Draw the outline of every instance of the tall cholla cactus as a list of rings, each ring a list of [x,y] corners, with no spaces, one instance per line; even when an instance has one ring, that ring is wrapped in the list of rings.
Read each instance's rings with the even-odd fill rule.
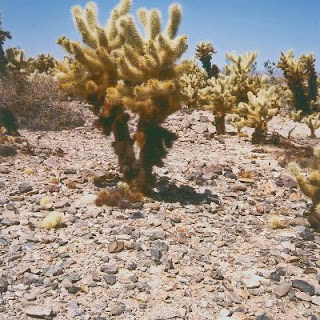
[[[305,114],[309,114],[316,107],[317,103],[318,95],[317,74],[315,68],[315,58],[313,53],[303,54],[299,59],[295,59],[293,50],[289,50],[287,53],[281,52],[280,59],[278,63],[278,67],[282,69],[289,88],[292,92],[293,96],[293,103],[296,110],[301,110]]]
[[[18,48],[12,47],[14,48],[8,48],[5,53],[7,62],[8,62],[6,68],[11,71],[24,72],[25,72],[28,66],[28,62],[25,58],[25,55],[24,50]]]
[[[62,72],[59,76],[61,87],[67,89],[74,88],[77,93],[86,97],[94,106],[94,111],[98,118],[97,123],[108,136],[112,131],[115,139],[113,146],[119,159],[119,165],[125,180],[130,186],[133,191],[145,193],[151,192],[154,181],[152,174],[152,168],[163,164],[162,160],[176,138],[175,134],[161,127],[164,120],[171,114],[179,109],[185,96],[181,93],[180,78],[188,69],[188,63],[176,63],[187,48],[187,36],[177,36],[182,14],[181,6],[174,4],[170,7],[168,23],[163,31],[159,10],[148,10],[143,8],[138,11],[138,17],[144,30],[145,38],[140,34],[133,16],[129,13],[131,6],[131,0],[121,0],[119,5],[112,10],[110,17],[105,27],[100,26],[97,20],[97,12],[95,4],[91,2],[83,10],[79,6],[73,7],[73,15],[75,23],[82,36],[84,44],[73,42],[63,36],[58,41],[68,53],[75,58],[75,62],[70,65],[63,65],[59,67]],[[139,116],[136,134],[131,138],[128,125],[129,115],[125,109],[132,111]],[[136,158],[133,146],[134,142],[140,148],[139,159]]]
[[[201,100],[204,102],[204,108],[208,110],[212,111],[215,116],[215,123],[217,134],[223,134],[226,132],[225,123],[225,117],[227,114],[232,112],[235,107],[235,103],[236,99],[232,92],[232,88],[234,81],[234,76],[232,75],[225,76],[220,74],[217,79],[213,78],[209,79],[205,88],[200,91]]]
[[[2,30],[2,24],[1,13],[0,15],[0,74],[5,72],[6,70],[7,58],[6,60],[5,53],[3,47],[4,42],[8,39],[11,39],[11,35],[10,32]]]
[[[301,122],[306,124],[309,128],[311,132],[310,137],[312,138],[316,138],[316,134],[315,133],[316,129],[320,128],[320,115],[319,113],[315,113],[308,116],[303,117],[301,121]]]
[[[302,174],[301,169],[298,164],[293,162],[289,164],[288,168],[295,177],[300,188],[303,193],[312,200],[312,206],[310,211],[307,216],[310,223],[312,227],[316,229],[320,229],[320,144],[314,148],[314,157],[315,157],[311,172],[308,178],[305,178]]]
[[[196,53],[195,55],[202,63],[203,68],[205,69],[209,78],[214,77],[216,79],[219,73],[219,69],[217,65],[213,64],[211,64],[212,55],[218,53],[212,43],[208,42],[201,42],[197,45],[196,49]]]
[[[195,108],[201,108],[203,103],[201,99],[201,90],[207,86],[207,74],[204,70],[200,68],[194,60],[189,60],[189,69],[187,73],[182,75],[180,82],[182,93],[187,97],[187,101],[188,107]]]
[[[273,86],[268,89],[261,89],[256,96],[252,92],[248,92],[248,103],[240,102],[237,109],[238,113],[245,118],[240,121],[239,127],[246,127],[244,126],[255,128],[254,132],[252,136],[252,143],[258,144],[263,142],[268,128],[267,127],[268,122],[278,113],[279,109],[279,99]]]
[[[240,102],[248,102],[248,91],[252,92],[253,94],[257,94],[259,90],[266,87],[268,83],[268,76],[266,75],[261,76],[256,74],[251,74],[252,68],[257,58],[257,52],[247,52],[241,55],[237,55],[234,51],[230,53],[226,53],[226,57],[229,63],[230,64],[225,66],[225,71],[226,75],[232,75],[234,78],[232,93],[236,98],[236,105]]]

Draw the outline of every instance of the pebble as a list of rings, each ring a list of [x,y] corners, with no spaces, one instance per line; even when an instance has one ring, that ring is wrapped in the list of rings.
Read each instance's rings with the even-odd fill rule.
[[[112,285],[114,285],[116,282],[117,281],[116,276],[115,276],[111,274],[105,274],[104,273],[103,278],[107,284]]]
[[[276,296],[276,297],[280,298],[283,297],[288,294],[288,293],[291,289],[292,288],[292,284],[290,283],[285,283],[281,284],[275,287],[274,292]]]
[[[307,282],[303,280],[292,280],[291,283],[292,283],[292,287],[297,289],[303,292],[307,293],[311,296],[315,294],[315,287]]]
[[[122,241],[116,241],[109,243],[108,248],[108,252],[111,253],[117,253],[123,251],[124,247],[124,242]]]
[[[39,306],[37,305],[35,306],[31,306],[26,309],[25,313],[29,316],[31,316],[39,318],[45,318],[50,316],[53,314],[53,310],[52,307]]]
[[[124,313],[125,309],[125,305],[121,303],[119,304],[110,310],[111,315],[116,316],[118,316]]]

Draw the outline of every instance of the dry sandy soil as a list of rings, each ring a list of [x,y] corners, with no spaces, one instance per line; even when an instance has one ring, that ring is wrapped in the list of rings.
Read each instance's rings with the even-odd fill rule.
[[[238,138],[235,134],[218,137],[209,137],[214,131],[209,112],[177,113],[169,119],[170,127],[179,133],[179,139],[169,153],[163,168],[156,168],[159,196],[125,209],[94,206],[93,201],[100,189],[92,183],[92,176],[117,171],[117,162],[111,144],[112,139],[104,137],[100,132],[89,125],[75,130],[56,132],[21,132],[35,147],[35,156],[20,153],[14,157],[0,158],[0,320],[27,319],[123,319],[127,320],[194,319],[246,319],[273,320],[320,319],[320,235],[311,230],[303,216],[310,202],[300,192],[284,165],[288,149],[271,146],[253,146],[248,138]],[[64,226],[56,230],[45,230],[40,223],[50,211],[64,213]],[[284,122],[278,118],[269,127],[286,135],[293,125],[290,121]],[[285,229],[272,229],[269,222],[272,215],[280,215],[288,222]],[[305,140],[309,130],[299,124],[291,136],[314,144],[318,141]],[[45,204],[40,200],[49,196]],[[110,186],[117,182],[109,181]]]

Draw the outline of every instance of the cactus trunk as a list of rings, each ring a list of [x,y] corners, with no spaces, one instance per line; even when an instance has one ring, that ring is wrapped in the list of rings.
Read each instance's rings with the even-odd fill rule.
[[[263,127],[257,126],[259,127],[256,127],[252,135],[252,144],[262,144],[265,140],[265,131],[261,128]]]
[[[216,131],[218,135],[224,134],[226,133],[225,120],[225,115],[221,115],[223,116],[217,116],[215,117],[215,121]]]

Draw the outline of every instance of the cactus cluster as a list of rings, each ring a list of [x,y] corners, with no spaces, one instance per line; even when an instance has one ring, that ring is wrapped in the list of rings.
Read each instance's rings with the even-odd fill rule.
[[[293,105],[297,111],[301,110],[305,114],[309,114],[318,107],[318,79],[315,67],[315,62],[316,60],[313,53],[303,54],[299,59],[295,58],[293,50],[290,50],[286,53],[282,52],[277,66],[282,70],[286,81],[290,90],[291,90],[293,98]]]
[[[57,62],[53,55],[49,54],[40,54],[35,58],[29,58],[28,62],[29,66],[29,72],[33,72],[42,73],[50,75],[55,75]]]
[[[6,66],[9,71],[21,72],[22,73],[26,72],[28,67],[28,60],[26,59],[24,50],[15,47],[11,47],[7,49],[6,48],[5,57],[6,55],[7,64]]]
[[[105,28],[97,22],[97,9],[95,4],[91,2],[83,10],[80,6],[73,7],[73,17],[76,25],[82,36],[83,44],[69,40],[64,36],[57,41],[76,61],[70,65],[61,64],[59,79],[61,87],[67,90],[74,88],[77,93],[87,98],[93,106],[93,111],[98,117],[97,124],[107,136],[112,132],[115,139],[113,146],[119,160],[119,165],[125,181],[129,184],[132,190],[143,193],[149,193],[154,185],[154,179],[152,173],[153,165],[161,166],[168,149],[177,136],[161,126],[167,116],[178,110],[185,97],[181,92],[180,81],[181,76],[188,70],[189,64],[185,62],[178,63],[178,60],[187,49],[186,36],[177,36],[182,14],[181,6],[175,4],[170,7],[168,23],[163,30],[160,12],[154,9],[150,10],[143,8],[138,11],[138,18],[144,30],[143,36],[130,12],[131,0],[121,0],[118,6],[113,9]],[[130,110],[139,116],[136,133],[131,137],[128,125],[130,116],[126,110]],[[135,156],[134,143],[139,149],[139,158]]]
[[[252,143],[256,144],[263,143],[265,135],[267,131],[267,125],[270,120],[279,112],[280,107],[279,103],[279,99],[275,91],[275,87],[271,87],[267,89],[262,89],[255,95],[250,91],[248,94],[248,103],[240,102],[237,109],[238,114],[243,117],[238,124],[239,127],[250,127],[255,129],[252,138]]]
[[[308,219],[312,227],[316,229],[320,229],[320,144],[314,148],[314,159],[309,176],[307,177],[304,176],[301,169],[298,164],[293,162],[289,164],[288,168],[295,177],[298,184],[302,192],[308,197],[312,200],[312,206],[310,211],[308,214]]]

